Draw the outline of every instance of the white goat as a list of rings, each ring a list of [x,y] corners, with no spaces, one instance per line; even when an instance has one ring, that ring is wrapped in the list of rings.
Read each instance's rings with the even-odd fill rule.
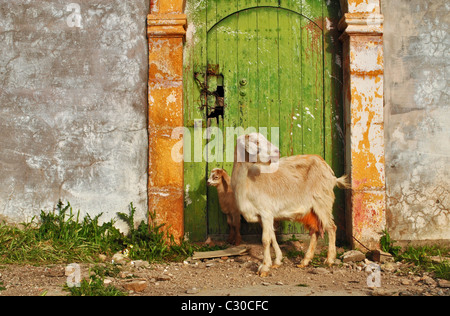
[[[349,188],[347,176],[336,178],[333,171],[320,156],[312,155],[302,155],[279,158],[279,150],[262,135],[258,133],[252,133],[238,137],[235,152],[235,160],[232,173],[231,185],[235,195],[237,205],[244,218],[249,222],[260,222],[262,226],[262,242],[264,250],[263,264],[259,267],[258,272],[260,276],[267,276],[270,267],[275,268],[281,266],[282,254],[277,242],[273,226],[274,220],[288,220],[301,222],[309,229],[311,237],[310,244],[306,254],[299,267],[306,267],[313,257],[319,234],[323,236],[324,231],[328,232],[329,246],[327,258],[325,262],[329,265],[333,264],[336,257],[335,239],[336,235],[336,227],[333,220],[332,209],[335,197],[333,189],[336,185],[342,188]],[[276,258],[273,267],[270,251],[271,243],[275,251]]]

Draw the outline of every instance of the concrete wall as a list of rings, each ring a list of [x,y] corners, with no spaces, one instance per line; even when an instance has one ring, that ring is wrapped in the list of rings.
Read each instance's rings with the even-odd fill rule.
[[[102,219],[107,220],[115,215],[117,211],[126,211],[129,203],[133,202],[140,212],[139,218],[145,218],[147,207],[147,101],[148,53],[146,34],[146,18],[149,8],[149,0],[0,0],[0,217],[15,222],[24,221],[39,213],[39,209],[51,209],[61,199],[70,201],[74,208],[95,215],[100,212],[104,212]]]
[[[393,238],[400,240],[431,240],[450,239],[450,104],[449,100],[450,48],[449,21],[450,3],[446,0],[382,0],[382,8],[384,16],[385,74],[385,124],[386,156],[387,210],[387,227]]]

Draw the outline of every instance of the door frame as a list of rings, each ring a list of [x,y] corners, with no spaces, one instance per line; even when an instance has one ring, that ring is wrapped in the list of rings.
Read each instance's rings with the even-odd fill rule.
[[[354,248],[361,243],[370,248],[379,247],[379,234],[385,226],[386,207],[384,165],[383,104],[383,17],[380,12],[379,0],[340,0],[342,15],[338,27],[342,34],[340,38],[343,43],[343,89],[345,152],[345,170],[352,178],[352,188],[346,192],[346,217],[347,239]],[[157,221],[164,222],[177,241],[185,237],[184,209],[189,197],[184,190],[184,171],[182,162],[171,159],[172,149],[184,139],[178,128],[184,128],[184,104],[183,87],[188,79],[183,71],[183,52],[193,38],[195,26],[190,24],[186,33],[187,18],[185,12],[185,0],[151,1],[151,11],[147,18],[149,46],[149,172],[148,196],[149,210],[157,212]],[[188,6],[187,10],[195,10],[194,6]]]

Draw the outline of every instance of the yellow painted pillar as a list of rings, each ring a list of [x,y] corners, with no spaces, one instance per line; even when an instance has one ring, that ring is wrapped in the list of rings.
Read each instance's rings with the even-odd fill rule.
[[[148,119],[149,141],[149,167],[148,194],[149,212],[156,211],[158,223],[166,223],[170,233],[174,235],[176,241],[183,237],[184,233],[183,173],[183,162],[176,162],[171,158],[172,147],[180,140],[171,138],[172,132],[175,128],[183,126],[183,42],[186,31],[186,15],[183,14],[184,6],[183,0],[152,0],[150,13],[147,18],[148,27],[147,31],[149,44],[149,67],[148,98],[149,106]]]
[[[347,234],[353,246],[364,250],[364,246],[371,249],[379,247],[380,232],[384,229],[386,220],[385,168],[383,110],[383,17],[380,13],[379,0],[345,0],[340,3],[345,13],[339,24],[339,29],[344,32],[341,38],[343,43],[344,75],[344,92],[346,151],[346,172],[351,175],[352,187],[349,193],[346,218],[347,224]]]

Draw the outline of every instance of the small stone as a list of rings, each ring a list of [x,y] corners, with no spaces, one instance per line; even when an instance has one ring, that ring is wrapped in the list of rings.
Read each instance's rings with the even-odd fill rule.
[[[150,264],[148,261],[140,260],[134,260],[136,261],[132,261],[131,264],[133,266],[136,268],[147,268],[151,265]]]
[[[394,263],[390,262],[386,263],[385,263],[381,265],[381,270],[384,272],[392,273],[393,272],[397,269],[397,267]]]
[[[194,287],[193,288],[186,290],[186,294],[196,294],[200,292],[200,290]]]
[[[118,252],[119,253],[114,254],[112,258],[113,263],[122,264],[126,263],[126,259],[124,255],[122,253]]]
[[[123,285],[125,289],[129,291],[140,292],[144,291],[147,287],[147,281],[145,280],[130,280],[132,281],[125,282]]]
[[[119,277],[123,279],[128,278],[132,278],[134,276],[131,272],[127,271],[122,271],[119,273]]]
[[[100,261],[105,262],[107,258],[107,256],[103,254],[99,254],[98,256],[100,260]]]
[[[317,267],[319,268],[314,268],[314,269],[310,271],[310,273],[315,274],[319,274],[321,275],[330,273],[331,272],[327,269],[322,267]]]
[[[407,279],[403,279],[401,282],[402,285],[411,285],[411,281]]]
[[[276,285],[284,285],[284,283],[280,281],[276,282]]]
[[[103,281],[104,285],[108,285],[112,283],[113,281],[110,279],[106,279]]]
[[[157,281],[170,281],[171,279],[172,278],[168,275],[162,275],[158,277],[157,276]]]
[[[365,255],[361,252],[357,250],[352,250],[344,253],[341,257],[341,258],[344,263],[353,262],[357,262],[362,261],[365,259]]]
[[[268,286],[271,284],[268,282],[262,282],[261,284],[264,286]]]
[[[423,276],[421,280],[426,284],[430,286],[436,286],[436,281],[432,278],[428,276]]]
[[[383,250],[373,250],[368,253],[369,258],[376,262],[383,263],[389,262],[393,262],[395,261],[393,256],[390,253],[382,251]]]
[[[450,288],[450,281],[443,279],[439,279],[438,282],[439,287],[444,288]]]

